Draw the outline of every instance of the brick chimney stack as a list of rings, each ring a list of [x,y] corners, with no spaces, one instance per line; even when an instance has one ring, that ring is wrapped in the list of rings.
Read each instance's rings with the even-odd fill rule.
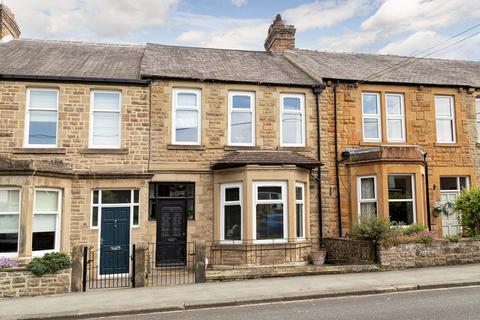
[[[21,33],[19,28],[16,22],[14,14],[11,11],[6,5],[0,2],[0,40],[9,35],[13,37],[14,38],[19,38]]]
[[[278,13],[275,19],[269,28],[268,33],[264,46],[266,50],[281,55],[286,49],[295,49],[295,34],[296,30],[293,25],[287,25],[282,19],[281,15]]]

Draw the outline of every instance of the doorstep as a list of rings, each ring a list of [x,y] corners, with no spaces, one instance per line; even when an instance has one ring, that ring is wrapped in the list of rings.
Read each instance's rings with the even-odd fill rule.
[[[263,278],[276,277],[304,276],[311,275],[338,274],[368,272],[373,272],[382,270],[376,265],[320,265],[322,266],[308,265],[300,266],[271,266],[251,267],[229,268],[220,266],[216,266],[212,269],[206,271],[206,277],[207,281],[228,281]]]

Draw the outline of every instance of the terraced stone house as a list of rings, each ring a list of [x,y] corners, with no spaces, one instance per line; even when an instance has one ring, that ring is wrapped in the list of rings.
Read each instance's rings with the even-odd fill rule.
[[[99,252],[100,270],[128,273],[130,247],[135,243],[150,243],[157,263],[181,264],[185,262],[188,243],[204,239],[211,247],[210,264],[255,264],[247,254],[252,245],[295,252],[293,262],[306,261],[312,250],[318,250],[319,237],[344,235],[359,215],[375,213],[408,224],[416,222],[426,224],[446,235],[458,231],[458,226],[445,217],[432,215],[434,201],[454,199],[459,190],[475,182],[477,175],[477,109],[479,105],[480,67],[478,62],[422,60],[394,72],[369,78],[372,74],[400,61],[403,57],[329,53],[295,49],[295,29],[277,16],[268,31],[264,52],[183,47],[149,44],[136,46],[18,39],[19,33],[12,34],[16,39],[0,44],[0,254],[26,258],[57,250],[68,252],[76,245],[86,245]],[[0,27],[7,30],[14,19],[10,16]]]

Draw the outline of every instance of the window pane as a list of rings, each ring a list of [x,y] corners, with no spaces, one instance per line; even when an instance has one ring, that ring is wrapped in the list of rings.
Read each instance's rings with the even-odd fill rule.
[[[93,193],[93,204],[98,204],[99,196],[99,192],[98,190],[94,190]]]
[[[51,250],[55,249],[55,241],[56,223],[57,215],[53,214],[34,214],[33,223],[32,230],[33,228],[32,251],[45,250]]]
[[[366,114],[372,114],[376,115],[380,113],[379,112],[377,102],[377,95],[375,94],[363,94],[363,105],[362,103],[363,109],[363,113]]]
[[[435,97],[435,105],[436,115],[439,116],[451,117],[453,116],[452,112],[451,103],[451,99],[448,97]]]
[[[371,178],[362,178],[360,179],[361,185],[361,200],[370,199],[375,199],[375,188],[374,179],[373,177]]]
[[[287,97],[283,98],[283,104],[284,110],[295,110],[300,111],[301,109],[301,100],[298,98],[290,97]]]
[[[410,175],[389,175],[388,177],[389,199],[413,199],[412,178]]]
[[[284,237],[283,231],[284,225],[283,208],[283,204],[257,204],[256,209],[256,239],[260,240],[277,239],[283,239]]]
[[[48,232],[55,231],[56,229],[56,223],[57,215],[55,214],[34,214],[33,221],[33,232]]]
[[[0,234],[14,234],[18,233],[19,225],[19,215],[17,214],[5,214],[7,215],[2,214],[1,216],[0,214]],[[0,252],[4,252],[2,251],[0,250]]]
[[[367,118],[363,120],[364,126],[364,137],[367,139],[379,139],[379,127],[377,119],[369,119]]]
[[[33,233],[32,246],[32,250],[34,251],[47,250],[51,250],[55,249],[55,232],[35,232]]]
[[[453,142],[453,124],[451,120],[438,120],[436,121],[437,129],[436,127],[438,141],[451,142]]]
[[[301,187],[296,187],[296,200],[303,200],[303,188]]]
[[[139,190],[134,190],[134,203],[139,203]]]
[[[194,199],[188,199],[186,200],[187,206],[187,219],[190,220],[194,220],[195,218],[195,203]]]
[[[177,110],[176,113],[175,127],[176,129],[176,142],[196,142],[198,139],[198,111],[181,110]]]
[[[15,213],[19,213],[20,208],[19,203],[19,199],[20,191],[18,190],[0,190],[0,213],[8,213],[10,212]],[[1,228],[1,223],[0,226]]]
[[[395,222],[399,222],[403,223],[407,225],[414,223],[414,216],[413,203],[411,202],[389,202],[389,209],[390,221]]]
[[[443,190],[458,190],[457,179],[457,177],[440,177],[440,189]]]
[[[403,121],[399,119],[389,119],[388,122],[388,138],[394,140],[402,140],[403,138],[403,132],[402,123]]]
[[[99,110],[120,111],[120,94],[116,93],[95,92],[94,95],[94,110],[97,111]]]
[[[111,112],[95,112],[93,122],[93,144],[103,146],[118,146],[120,143],[120,130],[119,125],[120,113]]]
[[[304,236],[303,232],[304,234],[303,211],[303,204],[297,204],[296,207],[296,236],[298,237],[302,237]]]
[[[232,99],[232,108],[241,109],[250,109],[251,100],[250,96],[236,95],[234,95]]]
[[[282,187],[278,186],[266,186],[264,187],[258,187],[258,200],[281,200],[282,198]]]
[[[42,191],[38,190],[36,191],[35,200],[35,211],[36,213],[41,212],[59,212],[58,203],[59,192],[55,191]]]
[[[463,189],[468,187],[467,177],[460,177],[459,179],[460,185],[460,189]]]
[[[282,116],[282,142],[286,144],[302,144],[302,118],[301,114],[290,114],[284,113]]]
[[[29,136],[28,144],[44,144],[55,145],[56,143],[57,116],[57,111],[30,111]]]
[[[0,231],[0,253],[13,253],[17,252],[18,246],[18,226],[16,231],[11,233],[10,232],[6,232]],[[0,226],[3,223],[6,216],[0,216]]]
[[[134,206],[133,209],[133,225],[139,225],[139,206]]]
[[[196,107],[197,105],[197,95],[193,93],[179,93],[177,96],[177,106],[182,107]]]
[[[39,90],[41,91],[31,90],[30,93],[30,108],[39,109],[57,109],[57,91],[47,91]]]
[[[225,201],[239,201],[240,197],[239,188],[226,188],[225,191]]]
[[[245,112],[231,112],[231,143],[252,143],[252,114]]]
[[[360,206],[360,213],[362,216],[365,215],[377,215],[377,204],[376,202],[372,202],[370,203],[361,203]]]
[[[105,204],[113,204],[126,203],[130,203],[131,201],[131,191],[129,190],[102,190],[102,203]]]
[[[92,210],[92,227],[97,227],[98,225],[98,207],[93,207]]]
[[[388,95],[386,96],[387,110],[387,114],[390,115],[402,115],[401,100],[401,96],[399,95]]]
[[[224,232],[225,232],[224,236],[225,240],[241,240],[241,205],[235,205],[231,206],[229,205],[224,207]]]

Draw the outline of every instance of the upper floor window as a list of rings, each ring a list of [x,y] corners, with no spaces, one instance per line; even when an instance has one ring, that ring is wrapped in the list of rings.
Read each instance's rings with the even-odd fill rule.
[[[13,256],[17,255],[18,251],[20,220],[20,189],[1,188],[0,191],[0,256]]]
[[[480,142],[480,98],[477,98],[476,101],[476,116],[477,134],[477,141]]]
[[[365,176],[358,178],[358,203],[359,217],[363,216],[372,215],[377,216],[377,205],[376,182],[376,176]]]
[[[305,146],[305,106],[304,108],[305,98],[303,94],[281,94],[281,121],[280,125],[281,139],[281,146]]]
[[[252,92],[229,92],[229,108],[228,123],[229,121],[228,130],[228,145],[236,145],[255,146],[255,94]]]
[[[235,183],[231,184],[221,184],[221,240],[228,240],[233,241],[242,239],[242,190],[242,183]]]
[[[35,193],[34,209],[33,222],[32,251],[36,254],[52,251],[58,251],[60,248],[60,225],[61,203],[61,190],[41,189],[37,189]]]
[[[91,113],[90,148],[120,148],[121,142],[121,94],[118,92],[93,91],[91,97]]]
[[[454,101],[453,97],[449,96],[436,96],[435,99],[436,129],[437,142],[444,143],[455,143],[456,139],[455,134],[455,122]]]
[[[28,89],[27,96],[27,110],[26,115],[25,146],[28,147],[56,147],[57,143],[58,127],[57,128],[58,118],[58,90],[52,89]]]
[[[201,92],[200,90],[192,89],[173,89],[173,121],[172,140],[174,144],[178,144],[195,145],[200,144],[201,140]]]
[[[363,135],[363,140],[371,142],[381,142],[381,123],[380,100],[380,95],[377,93],[362,93],[362,113]]]
[[[405,123],[404,100],[404,96],[401,94],[385,94],[386,102],[386,110],[387,132],[387,140],[390,142],[405,142]]]

